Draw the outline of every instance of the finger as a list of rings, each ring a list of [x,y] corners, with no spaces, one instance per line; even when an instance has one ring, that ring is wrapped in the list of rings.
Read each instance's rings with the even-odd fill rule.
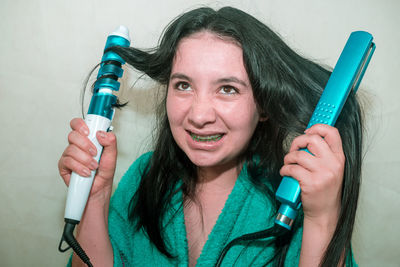
[[[79,132],[84,135],[88,136],[90,132],[89,129],[83,119],[79,118],[75,118],[71,120],[70,125],[71,129]]]
[[[309,171],[315,171],[318,167],[318,159],[314,156],[307,152],[305,151],[297,150],[289,153],[284,157],[284,164],[287,165],[291,165],[296,164]]]
[[[96,137],[98,141],[103,147],[103,153],[102,157],[103,157],[105,153],[107,157],[108,156],[116,157],[117,153],[117,143],[115,134],[111,132],[98,131],[96,135]]]
[[[281,176],[287,176],[291,177],[295,179],[299,182],[300,186],[303,184],[303,180],[309,178],[307,177],[311,177],[311,172],[304,168],[299,165],[295,164],[291,164],[289,165],[285,165],[281,168],[280,173]]]
[[[75,131],[71,131],[68,136],[68,140],[69,144],[74,145],[75,145],[84,151],[85,151],[92,155],[92,156],[96,156],[97,154],[97,150],[95,145],[85,136],[78,132],[74,130]]]
[[[70,173],[68,174],[67,174],[63,176],[62,175],[65,184],[68,186],[69,186],[71,175],[71,173]]]
[[[93,157],[93,156],[82,150],[78,147],[74,145],[69,145],[65,150],[63,154],[64,157],[69,157],[90,169],[93,170],[97,169],[98,165],[96,161]]]
[[[96,137],[99,142],[103,147],[103,152],[100,160],[100,164],[99,166],[98,174],[102,175],[102,173],[99,173],[100,172],[107,172],[103,175],[108,176],[112,175],[115,170],[116,161],[117,155],[117,142],[115,134],[110,132],[99,131],[96,133]]]
[[[328,125],[322,124],[318,124],[314,125],[305,131],[307,135],[310,134],[315,134],[321,136],[325,141],[333,152],[336,153],[343,153],[343,150],[341,137],[339,132],[337,128]]]
[[[61,157],[59,161],[58,162],[58,167],[60,176],[62,177],[64,181],[67,186],[69,185],[69,182],[71,174],[71,170],[66,168],[65,167],[64,162],[63,164],[64,157]]]
[[[328,152],[329,153],[331,149],[329,146],[322,137],[317,134],[311,134],[307,133],[307,134],[299,136],[293,140],[293,142],[290,149],[290,152],[299,150],[307,148],[309,152],[310,152],[315,156],[320,158],[326,156]]]
[[[63,175],[61,174],[74,172],[83,177],[90,177],[91,173],[91,170],[86,166],[73,158],[68,156],[64,156],[61,160],[60,167],[60,173],[63,177]]]

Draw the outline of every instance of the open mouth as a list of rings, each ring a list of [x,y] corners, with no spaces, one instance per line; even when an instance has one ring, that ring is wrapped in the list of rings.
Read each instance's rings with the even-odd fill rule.
[[[190,134],[191,138],[195,141],[202,142],[214,142],[220,140],[223,136],[225,134],[219,134],[203,136],[197,135],[193,133],[190,132]]]

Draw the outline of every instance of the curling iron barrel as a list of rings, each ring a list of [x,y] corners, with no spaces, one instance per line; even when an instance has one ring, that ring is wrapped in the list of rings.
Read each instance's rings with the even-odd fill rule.
[[[375,49],[375,45],[372,41],[372,35],[363,31],[356,31],[351,34],[342,52],[334,69],[331,74],[324,90],[308,124],[307,129],[315,124],[320,123],[333,126],[334,125],[352,89],[356,92]],[[298,181],[291,177],[283,177],[276,193],[276,197],[281,203],[275,223],[280,225],[290,230],[299,210],[301,206],[300,194],[301,192]],[[305,150],[310,153],[306,148]]]

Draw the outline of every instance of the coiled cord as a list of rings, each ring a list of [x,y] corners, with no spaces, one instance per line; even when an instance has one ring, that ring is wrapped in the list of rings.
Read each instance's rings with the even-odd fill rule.
[[[62,237],[58,248],[60,252],[64,252],[71,248],[88,267],[93,267],[92,263],[91,263],[89,258],[85,252],[81,247],[78,242],[73,235],[73,232],[75,227],[78,222],[71,220],[65,219],[66,222],[65,225]],[[66,248],[62,248],[62,244],[64,240],[69,246]]]

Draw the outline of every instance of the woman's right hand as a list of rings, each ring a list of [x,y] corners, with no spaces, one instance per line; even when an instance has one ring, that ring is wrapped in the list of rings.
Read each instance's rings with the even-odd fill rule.
[[[97,170],[91,190],[90,196],[93,196],[105,190],[111,192],[116,163],[117,151],[116,139],[115,135],[111,132],[97,131],[96,138],[103,147],[103,151],[99,165],[93,158],[97,153],[96,146],[88,139],[89,130],[83,119],[76,118],[71,120],[70,125],[72,129],[68,136],[68,140],[69,144],[63,153],[58,163],[59,172],[65,183],[69,185],[71,173],[74,172],[84,177],[90,177],[90,170]]]

